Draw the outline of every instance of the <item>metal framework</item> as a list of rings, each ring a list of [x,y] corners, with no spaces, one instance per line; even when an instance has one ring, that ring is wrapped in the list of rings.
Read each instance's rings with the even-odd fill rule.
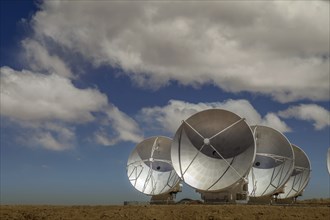
[[[300,196],[304,190],[308,183],[310,178],[311,172],[311,165],[309,160],[307,156],[303,150],[297,146],[292,144],[292,147],[294,151],[295,157],[294,171],[292,173],[290,178],[286,184],[285,185],[284,189],[284,193],[279,195],[277,199],[281,199],[294,198]]]
[[[180,179],[176,173],[173,169],[172,163],[170,159],[170,151],[171,139],[164,137],[152,137],[143,141],[134,149],[129,158],[127,166],[127,174],[129,179],[131,183],[136,189],[145,194],[150,195],[157,195],[169,192],[174,187],[179,183]]]
[[[238,182],[247,182],[246,176],[254,160],[255,154],[255,144],[253,135],[251,129],[246,123],[244,119],[233,113],[222,109],[210,109],[198,113],[183,121],[176,133],[172,145],[171,156],[174,169],[183,181],[200,192],[217,192],[235,186],[236,188]]]
[[[290,143],[284,135],[272,128],[265,126],[261,126],[252,126],[252,128],[256,142],[257,149],[256,156],[253,167],[251,169],[249,175],[249,192],[251,197],[256,197],[271,196],[278,193],[284,185],[289,179],[293,170],[294,166],[294,155],[293,150]]]

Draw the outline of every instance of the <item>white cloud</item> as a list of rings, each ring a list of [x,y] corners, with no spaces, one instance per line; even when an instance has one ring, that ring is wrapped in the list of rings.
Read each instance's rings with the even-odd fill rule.
[[[32,137],[31,141],[36,144],[39,145],[40,145],[46,149],[50,150],[59,151],[65,150],[71,147],[67,146],[64,144],[55,139],[53,135],[49,132],[42,132],[44,133],[39,133]]]
[[[263,118],[250,103],[249,101],[245,100],[231,100],[231,99],[224,102],[200,103],[195,104],[177,100],[170,100],[167,106],[161,107],[157,106],[155,107],[143,108],[140,112],[138,118],[150,128],[159,130],[171,133],[174,133],[180,125],[182,121],[188,118],[192,115],[200,111],[212,108],[216,108],[225,109],[233,112],[246,119],[247,123],[251,125],[260,124],[269,126],[274,128],[282,132],[287,132],[291,130],[285,123],[286,122],[280,120],[274,113],[269,113]]]
[[[44,1],[40,9],[33,18],[31,23],[38,37],[50,38],[59,45],[79,53],[96,65],[109,65],[122,68],[137,84],[156,88],[163,86],[173,80],[185,85],[214,84],[227,91],[234,92],[245,91],[269,95],[282,102],[304,99],[317,100],[329,100],[329,3],[325,1],[262,1],[250,3],[232,1],[208,2],[195,2],[188,4],[181,2],[149,2],[83,1]]]
[[[26,70],[18,71],[12,69],[8,67],[1,67],[1,83],[1,98],[0,102],[1,106],[1,115],[9,117],[14,119],[26,121],[33,121],[58,120],[77,123],[91,121],[94,119],[92,112],[100,111],[108,104],[106,96],[95,89],[79,89],[74,86],[70,80],[55,74],[46,75],[32,72]]]
[[[280,116],[284,118],[294,118],[302,120],[311,121],[313,122],[313,126],[314,126],[316,130],[320,130],[328,126],[330,126],[330,112],[326,109],[321,106],[314,104],[301,104],[297,106],[292,106],[287,109],[288,110],[281,111],[277,114]]]
[[[277,129],[279,131],[283,132],[287,132],[291,131],[291,128],[288,127],[285,122],[280,119],[275,113],[267,113],[266,115],[260,123],[262,125],[268,126]]]
[[[13,141],[27,147],[34,148],[41,148],[53,151],[62,151],[74,149],[76,142],[75,126],[70,125],[57,121],[47,121],[42,122],[30,121],[16,121],[18,120],[11,121],[7,121],[6,125],[17,129],[16,126],[19,126],[18,132],[17,132]]]
[[[61,126],[53,124],[49,124],[48,126],[46,125],[45,127],[41,127],[33,131],[33,133],[30,137],[26,138],[26,142],[34,146],[40,146],[46,149],[56,151],[60,151],[72,149],[74,146],[74,141],[76,137],[74,131],[71,129],[64,126]]]
[[[104,129],[102,129],[94,133],[94,137],[96,142],[97,143],[101,145],[108,146],[112,146],[116,144],[117,142],[117,140],[113,138],[109,138],[109,134],[104,131]]]
[[[129,141],[135,143],[140,142],[143,138],[142,132],[139,127],[139,126],[134,120],[114,106],[112,106],[106,110],[106,113],[111,126],[113,135],[112,135],[105,131],[106,127],[103,127],[98,131],[94,133],[96,142],[102,145],[109,146],[115,145],[120,141]]]
[[[49,150],[59,151],[71,149],[74,147],[76,136],[73,129],[80,124],[85,123],[97,123],[101,118],[96,118],[93,113],[100,113],[107,116],[105,123],[109,132],[103,131],[96,133],[96,141],[101,144],[106,145],[112,145],[122,141],[138,142],[142,137],[138,124],[131,118],[116,107],[108,103],[107,96],[95,89],[80,89],[74,86],[72,82],[67,78],[56,74],[45,74],[35,73],[27,70],[17,71],[7,67],[1,67],[0,84],[0,100],[1,116],[8,118],[14,123],[24,128],[29,135],[23,137],[19,137],[20,140],[30,145],[42,147]]]
[[[50,73],[55,73],[62,76],[71,78],[74,76],[73,75],[70,69],[58,56],[54,55],[50,55],[46,48],[41,45],[41,44],[34,40],[28,39],[24,39],[26,40],[23,40],[22,44],[25,50],[24,56],[28,64],[32,69],[33,70],[38,72],[43,71],[47,71]]]

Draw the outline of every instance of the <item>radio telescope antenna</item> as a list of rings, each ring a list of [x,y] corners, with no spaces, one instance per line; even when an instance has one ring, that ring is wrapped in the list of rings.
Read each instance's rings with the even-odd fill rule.
[[[255,144],[252,132],[245,120],[232,112],[220,109],[210,109],[196,113],[186,120],[184,120],[178,129],[172,142],[171,155],[173,166],[180,178],[186,183],[200,192],[205,202],[211,202],[245,200],[247,197],[247,175],[255,158]]]
[[[127,164],[127,175],[132,185],[139,191],[145,194],[153,196],[150,202],[173,202],[173,194],[181,190],[179,187],[180,178],[173,169],[170,153],[172,140],[169,138],[161,136],[147,138],[140,143],[139,143],[129,156]]]
[[[284,189],[284,193],[280,194],[279,194],[278,198],[282,199],[293,198],[292,202],[294,202],[297,197],[302,195],[302,194],[308,183],[310,179],[311,171],[311,164],[308,157],[302,149],[297,146],[292,144],[292,147],[294,152],[295,158],[294,169],[288,181],[285,185]]]
[[[284,185],[290,177],[294,168],[294,154],[290,143],[284,135],[278,131],[270,127],[257,125],[251,127],[255,138],[257,148],[256,149],[256,155],[255,160],[248,177],[249,179],[249,191],[250,197],[260,197],[269,196],[269,201],[272,195],[279,193]]]

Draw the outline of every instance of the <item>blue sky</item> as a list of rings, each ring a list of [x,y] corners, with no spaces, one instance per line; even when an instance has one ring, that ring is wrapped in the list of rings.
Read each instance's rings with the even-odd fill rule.
[[[1,100],[1,204],[120,204],[127,199],[145,201],[150,199],[131,187],[126,174],[126,163],[130,153],[143,138],[155,135],[173,136],[180,121],[201,110],[209,108],[224,108],[246,118],[247,123],[268,125],[282,131],[290,141],[304,150],[309,157],[312,165],[312,177],[302,198],[330,198],[329,175],[326,168],[326,151],[330,147],[329,132],[329,3],[324,1],[299,1],[255,2],[247,4],[239,1],[231,2],[224,1],[200,3],[167,2],[47,1],[9,1],[1,1]],[[199,198],[192,188],[185,186],[177,198]]]

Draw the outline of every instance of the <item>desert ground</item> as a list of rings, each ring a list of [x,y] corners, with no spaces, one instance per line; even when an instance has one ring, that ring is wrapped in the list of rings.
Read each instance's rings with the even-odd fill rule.
[[[307,202],[293,205],[240,205],[236,204],[230,205],[216,205],[194,204],[189,205],[185,204],[169,205],[137,205],[97,206],[54,206],[38,205],[34,206],[24,205],[1,205],[1,210],[0,219],[3,220],[54,220],[85,220],[100,219],[104,220],[109,219],[119,220],[123,219],[152,220],[159,220],[163,219],[167,220],[178,219],[201,220],[231,220],[252,219],[250,220],[292,219],[303,220],[319,219],[330,220],[330,199],[329,201],[320,203]]]

